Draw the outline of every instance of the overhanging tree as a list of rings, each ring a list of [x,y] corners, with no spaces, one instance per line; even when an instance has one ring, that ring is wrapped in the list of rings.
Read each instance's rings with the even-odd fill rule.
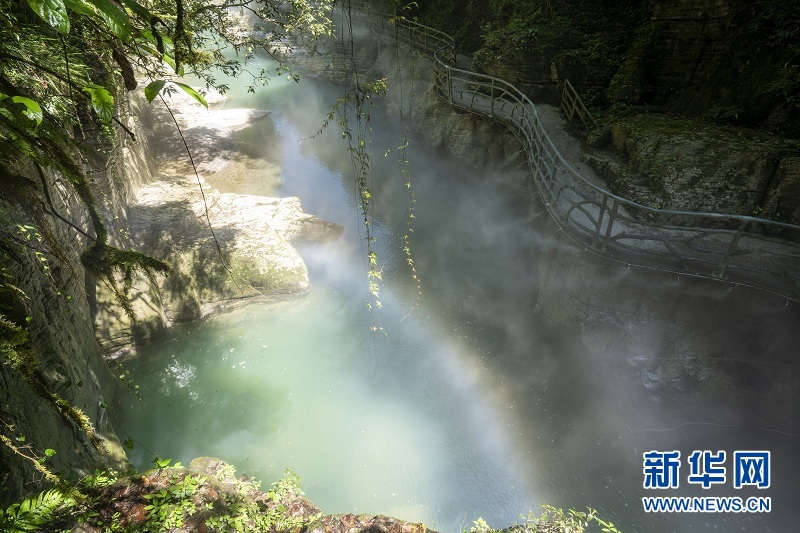
[[[277,45],[286,46],[286,36],[302,33],[313,36],[329,32],[328,8],[331,0],[314,1],[154,0],[0,0],[0,363],[11,367],[63,416],[95,442],[89,418],[52,391],[42,373],[35,347],[31,344],[24,301],[27,296],[10,273],[24,254],[33,254],[44,262],[58,262],[64,270],[74,269],[55,231],[55,222],[68,225],[83,238],[82,265],[92,277],[109,283],[125,311],[132,312],[127,294],[135,270],[151,273],[168,269],[166,263],[138,252],[112,245],[101,210],[96,206],[92,174],[98,151],[111,153],[122,135],[134,136],[126,124],[125,91],[142,90],[150,100],[166,91],[183,90],[199,102],[206,103],[201,93],[177,80],[187,74],[200,79],[206,88],[224,93],[228,88],[216,79],[217,74],[250,76],[252,87],[265,83],[272,73],[248,68],[247,60],[259,52],[274,56]],[[51,189],[72,190],[88,212],[88,224],[83,226],[61,213],[51,198]],[[257,37],[241,30],[237,22],[244,14],[252,17],[260,28]],[[5,215],[10,207],[24,212],[31,225],[18,226]],[[281,62],[276,74],[291,74]]]

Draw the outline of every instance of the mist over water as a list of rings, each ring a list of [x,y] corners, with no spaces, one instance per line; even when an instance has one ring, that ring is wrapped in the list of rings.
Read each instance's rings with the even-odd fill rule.
[[[174,330],[127,364],[145,399],[144,406],[128,397],[119,434],[139,442],[130,455],[139,468],[147,468],[153,452],[185,463],[199,455],[215,455],[268,484],[290,467],[300,476],[306,495],[326,513],[356,512],[389,514],[447,532],[468,528],[479,515],[496,527],[513,525],[519,515],[546,503],[573,508],[596,507],[623,531],[790,531],[798,493],[798,437],[755,428],[708,393],[692,396],[693,401],[660,406],[651,400],[645,372],[640,382],[618,373],[628,362],[615,362],[613,350],[585,346],[577,331],[545,325],[536,309],[542,251],[565,248],[531,213],[529,200],[536,192],[521,176],[476,169],[429,147],[412,135],[409,154],[415,214],[412,237],[415,264],[423,283],[419,299],[402,250],[410,198],[396,160],[403,130],[378,107],[372,111],[376,250],[383,270],[380,311],[367,310],[366,247],[347,149],[335,125],[312,140],[330,106],[343,90],[309,77],[298,84],[276,80],[256,98],[235,87],[227,107],[253,107],[272,110],[258,132],[240,131],[249,156],[271,158],[244,179],[226,182],[224,173],[206,177],[213,186],[234,192],[300,196],[305,211],[345,227],[341,240],[298,246],[309,269],[311,292],[285,301],[257,302]],[[693,450],[771,450],[774,482],[768,491],[694,490],[683,481],[681,491],[643,491],[642,452],[677,449],[686,457]],[[709,298],[726,298],[727,285],[696,284],[632,269],[599,280],[571,279],[571,284],[625,284],[670,306],[688,305],[687,318],[705,312],[696,295],[704,290]],[[773,498],[773,513],[766,515],[644,514],[640,497],[682,495],[767,495]],[[756,315],[773,314],[778,328],[797,317],[796,309],[766,295],[757,307],[730,310],[732,331],[750,327]],[[733,359],[751,359],[755,350],[770,360],[769,344],[754,330],[754,344],[716,355]],[[779,372],[797,372],[797,367],[779,366]],[[590,315],[580,327],[592,331]],[[670,339],[670,323],[659,333]],[[270,145],[259,153],[259,138]],[[634,335],[620,343],[642,342]]]

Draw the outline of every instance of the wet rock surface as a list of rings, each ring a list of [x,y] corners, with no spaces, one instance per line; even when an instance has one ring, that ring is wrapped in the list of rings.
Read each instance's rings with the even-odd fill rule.
[[[695,120],[655,114],[641,114],[614,121],[607,130],[594,133],[590,140],[592,144],[612,149],[617,158],[597,152],[589,154],[588,161],[616,194],[648,206],[673,210],[714,212],[763,217],[797,224],[800,220],[796,212],[798,155],[800,151],[800,142],[748,129],[712,126]]]
[[[140,342],[162,332],[173,323],[197,319],[220,307],[246,298],[294,295],[308,291],[309,285],[305,264],[290,241],[319,242],[339,237],[343,228],[303,212],[299,197],[280,198],[271,196],[280,181],[280,158],[270,149],[269,135],[274,128],[268,118],[268,111],[252,109],[223,109],[225,98],[215,93],[206,94],[210,109],[205,109],[183,93],[176,93],[168,100],[169,112],[166,107],[144,108],[155,159],[154,178],[139,187],[127,210],[128,226],[124,229],[128,245],[167,262],[173,270],[167,275],[152,279],[142,276],[131,282],[131,301],[137,320],[116,312],[116,297],[108,287],[99,287],[96,306],[105,312],[97,327],[98,335],[107,349],[124,353],[131,349],[131,342]],[[222,192],[211,183],[227,191],[254,190],[265,195]],[[174,126],[173,117],[180,126],[182,137]]]

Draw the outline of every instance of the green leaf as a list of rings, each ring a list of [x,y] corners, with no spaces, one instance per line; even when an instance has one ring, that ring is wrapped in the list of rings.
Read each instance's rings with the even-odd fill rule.
[[[87,0],[98,9],[101,17],[110,31],[117,37],[125,42],[129,41],[131,32],[131,26],[129,17],[120,7],[108,0]]]
[[[85,15],[93,16],[97,13],[94,9],[91,4],[87,4],[85,0],[64,0],[64,5],[71,11]]]
[[[170,55],[165,52],[164,54],[161,54],[161,59],[167,63],[179,77],[184,75],[184,69],[182,64],[179,68],[175,61]]]
[[[194,89],[190,86],[183,83],[174,81],[168,82],[165,80],[155,80],[149,84],[145,89],[145,96],[150,103],[162,90],[167,83],[173,84],[181,89],[198,102],[208,108],[208,104],[202,95],[201,95]]]
[[[93,6],[89,4],[84,0],[64,0],[65,6],[70,10],[83,15],[95,16],[96,12]]]
[[[69,33],[69,21],[66,8],[64,4],[63,0],[26,0],[31,9],[43,20],[55,29],[60,33],[65,34]]]
[[[152,13],[147,9],[140,4],[133,0],[120,0],[122,4],[144,20],[149,22],[152,17]]]
[[[161,91],[166,84],[166,80],[156,80],[147,85],[144,90],[145,96],[148,102],[152,102],[155,97],[158,96]]]
[[[134,42],[136,46],[150,53],[156,57],[159,57],[161,53],[157,49],[157,40],[151,31],[147,29],[140,30],[141,37],[134,38]]]
[[[168,467],[171,462],[171,458],[170,460],[169,458],[163,459],[158,456],[155,456],[152,461],[152,464],[157,468],[162,469]]]
[[[37,102],[26,97],[20,96],[15,96],[11,98],[12,102],[24,105],[25,109],[23,112],[25,116],[39,124],[42,122],[43,116],[43,111]]]
[[[56,454],[55,450],[49,448],[45,450],[45,456],[47,457],[51,457]]]
[[[134,440],[130,437],[128,437],[124,442],[124,446],[128,448],[129,449],[133,449],[134,447]]]
[[[101,120],[107,123],[111,121],[114,115],[114,98],[107,89],[102,86],[93,84],[84,88],[83,90],[90,94],[93,107]]]
[[[208,109],[208,104],[204,98],[196,90],[189,86],[185,84],[178,82],[171,82],[180,88],[190,96]]]

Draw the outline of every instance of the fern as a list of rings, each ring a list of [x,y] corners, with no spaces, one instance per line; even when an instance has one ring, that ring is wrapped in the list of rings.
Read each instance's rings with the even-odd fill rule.
[[[58,517],[58,511],[65,507],[71,507],[76,504],[73,499],[56,489],[51,489],[28,498],[19,503],[12,504],[5,511],[0,513],[0,530],[12,533],[22,533],[39,530],[43,526],[50,524]]]

